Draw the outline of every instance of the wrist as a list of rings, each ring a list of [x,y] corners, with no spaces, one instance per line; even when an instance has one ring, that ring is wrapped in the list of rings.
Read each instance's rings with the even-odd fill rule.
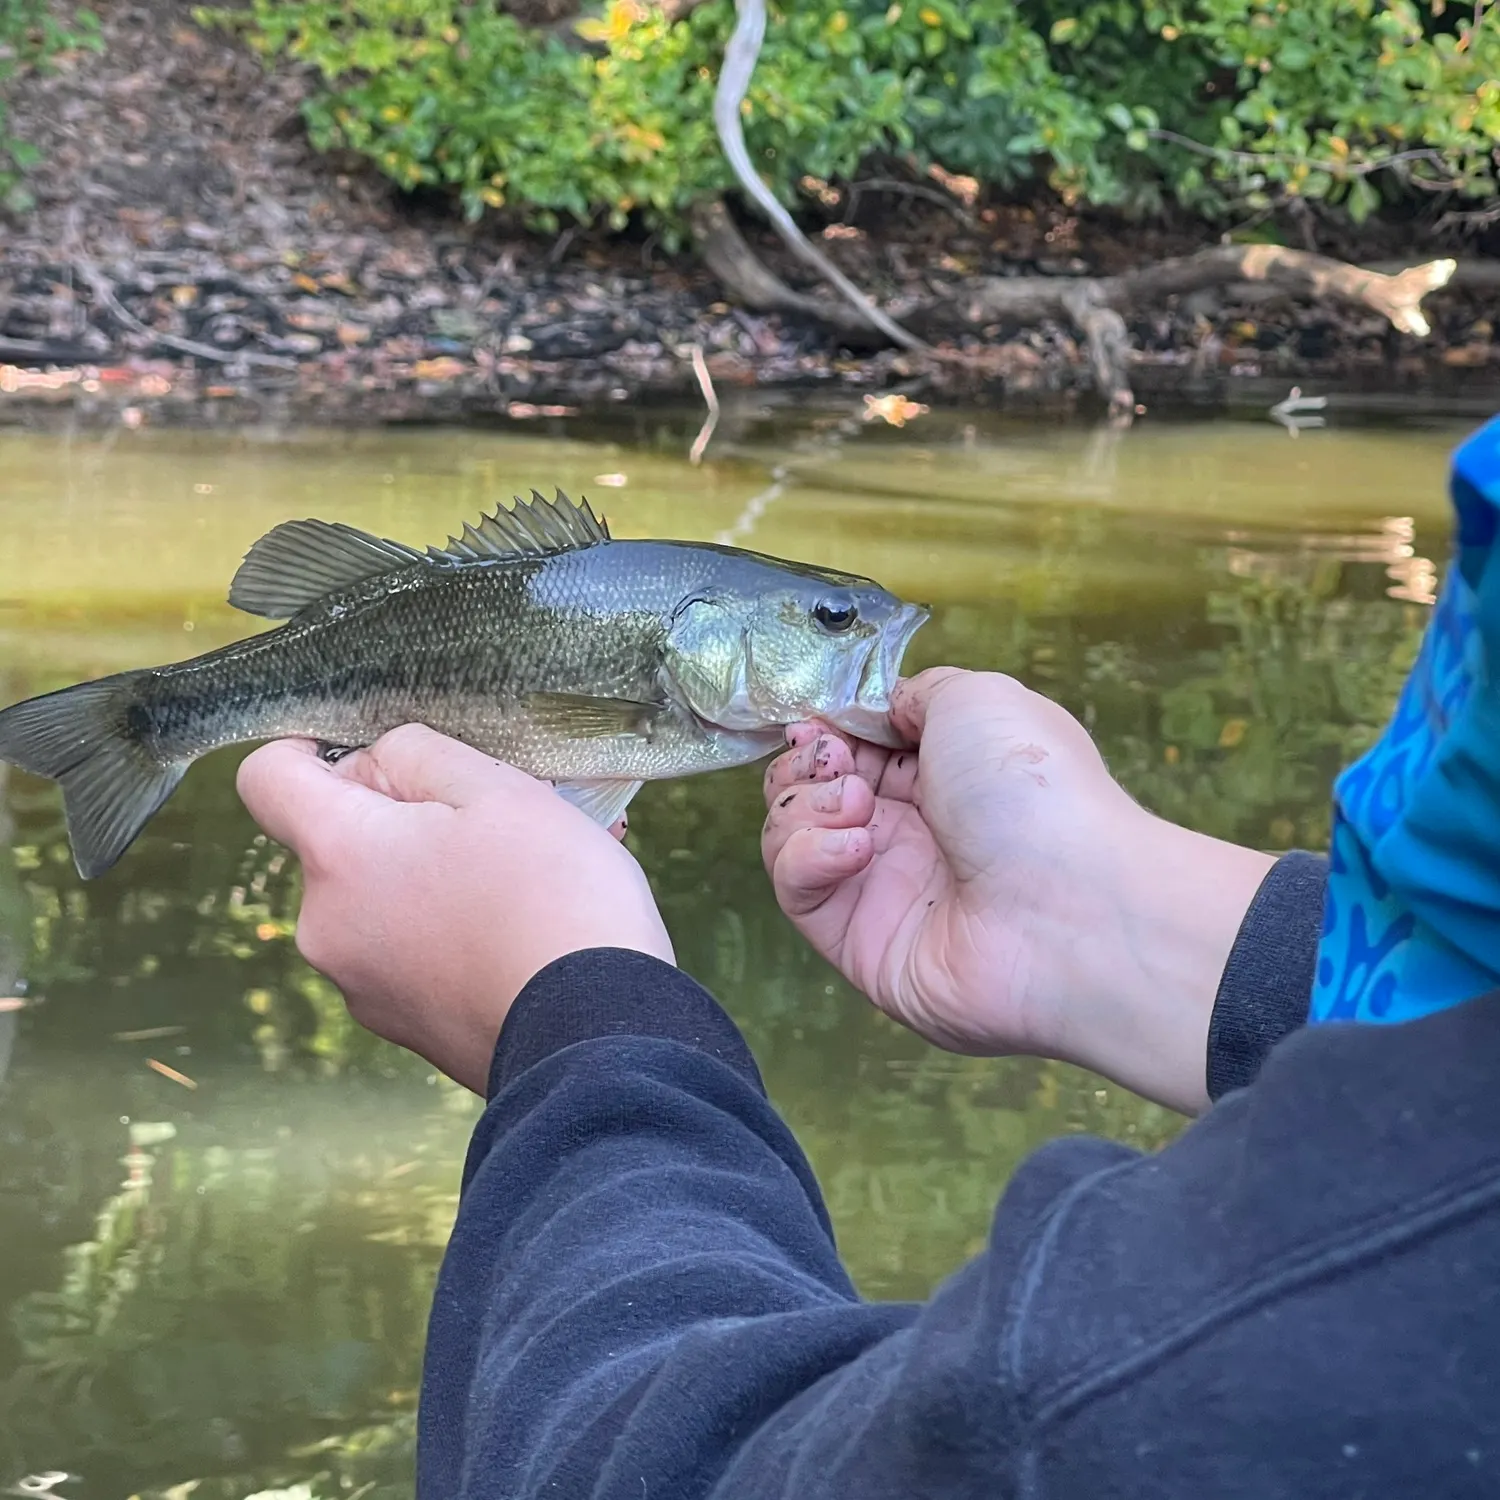
[[[1208,1106],[1205,1067],[1209,1028],[1220,980],[1248,909],[1275,860],[1274,856],[1178,827],[1137,807],[1120,838],[1107,841],[1102,907],[1088,937],[1076,948],[1078,963],[1069,983],[1083,1004],[1065,1006],[1058,1054],[1101,1074],[1146,1097],[1187,1114],[1198,1114]]]

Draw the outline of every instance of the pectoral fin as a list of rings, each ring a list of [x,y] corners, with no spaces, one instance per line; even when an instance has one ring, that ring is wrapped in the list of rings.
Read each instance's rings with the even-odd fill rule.
[[[562,693],[537,693],[528,696],[525,702],[526,715],[533,724],[569,738],[604,738],[626,735],[648,738],[657,720],[666,710],[666,704]]]
[[[593,780],[557,783],[555,791],[606,828],[611,827],[624,813],[630,802],[643,785],[641,781]]]

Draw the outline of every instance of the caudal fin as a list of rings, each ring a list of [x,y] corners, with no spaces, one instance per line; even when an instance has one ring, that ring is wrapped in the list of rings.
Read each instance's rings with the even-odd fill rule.
[[[137,701],[136,684],[144,674],[131,671],[20,702],[0,712],[0,760],[60,783],[75,863],[82,878],[93,879],[111,868],[173,791],[187,769],[187,762],[161,762],[150,753],[132,726],[129,710]]]

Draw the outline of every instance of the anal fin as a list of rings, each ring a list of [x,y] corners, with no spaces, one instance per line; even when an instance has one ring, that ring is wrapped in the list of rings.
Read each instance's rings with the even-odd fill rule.
[[[589,780],[556,783],[555,791],[606,828],[612,827],[620,818],[643,784],[639,781],[605,780]]]

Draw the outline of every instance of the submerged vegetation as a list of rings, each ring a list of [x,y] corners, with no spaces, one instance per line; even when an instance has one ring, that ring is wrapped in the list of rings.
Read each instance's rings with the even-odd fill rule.
[[[774,9],[742,116],[756,167],[785,203],[818,196],[830,179],[851,179],[871,154],[899,154],[916,168],[972,179],[972,190],[1017,188],[1042,179],[1068,201],[1150,215],[1172,204],[1214,222],[1302,200],[1330,204],[1358,223],[1377,210],[1484,200],[1494,195],[1500,132],[1500,17],[1492,0],[1452,6],[1436,0],[997,0],[811,0]],[[733,185],[711,121],[714,86],[735,13],[730,0],[663,6],[608,0],[601,14],[536,29],[493,5],[440,0],[251,0],[247,10],[202,10],[203,19],[238,28],[268,61],[307,66],[322,80],[304,107],[316,143],[360,152],[402,187],[452,190],[472,217],[509,204],[545,227],[566,216],[624,227],[634,214],[667,237],[681,234],[690,208]]]

